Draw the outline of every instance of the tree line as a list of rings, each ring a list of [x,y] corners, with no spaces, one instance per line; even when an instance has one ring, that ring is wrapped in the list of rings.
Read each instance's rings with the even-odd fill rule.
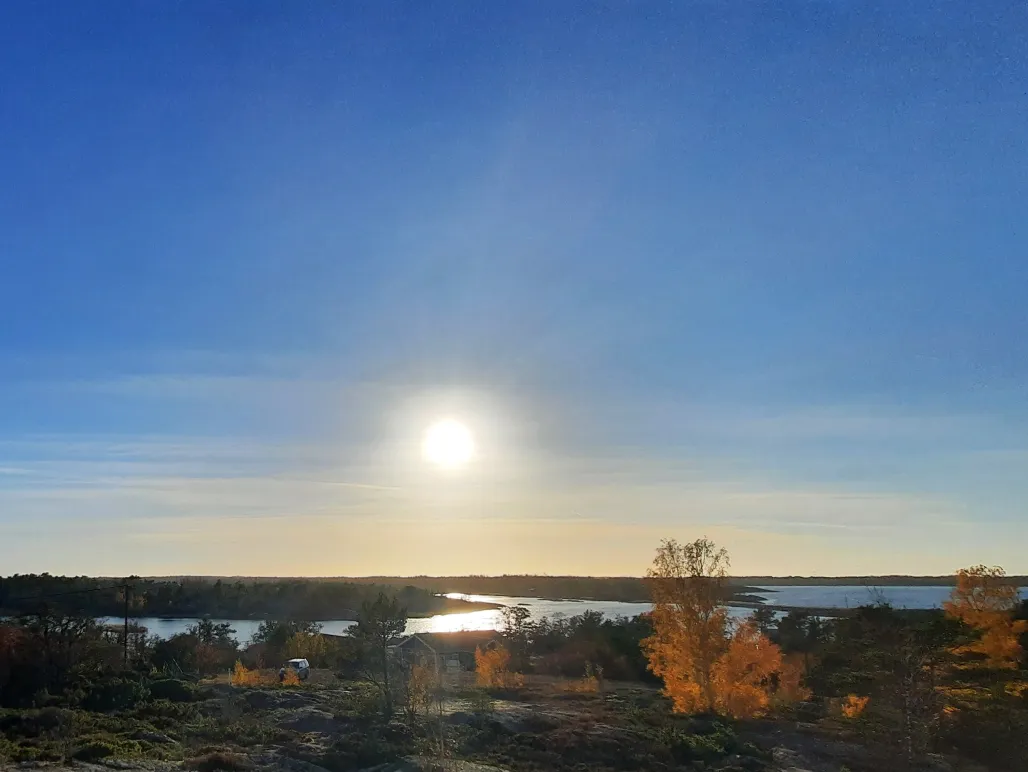
[[[0,615],[12,616],[50,611],[93,616],[119,616],[125,613],[127,599],[129,615],[136,617],[205,617],[236,619],[305,619],[310,620],[355,619],[363,603],[374,600],[382,592],[396,597],[412,616],[470,610],[489,607],[438,596],[432,589],[410,585],[399,586],[331,579],[232,580],[178,579],[147,579],[136,577],[121,580],[29,574],[0,578]]]
[[[731,577],[730,582],[764,587],[785,586],[847,586],[870,587],[907,586],[928,586],[953,587],[958,582],[955,574],[929,576],[893,575],[869,576],[776,576],[747,576]],[[1015,586],[1028,586],[1028,576],[1006,576],[1005,581]]]
[[[384,585],[408,584],[442,593],[476,594],[555,599],[599,600],[625,602],[650,602],[650,591],[645,577],[603,577],[528,575],[503,575],[497,576],[469,575],[465,576],[437,577],[420,576],[406,578],[384,577],[370,577],[366,580]],[[721,587],[726,601],[740,597],[749,591],[757,589],[733,580]]]

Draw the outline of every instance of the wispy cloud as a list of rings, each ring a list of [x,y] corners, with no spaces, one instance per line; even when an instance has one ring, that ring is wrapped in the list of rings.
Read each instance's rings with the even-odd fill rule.
[[[406,573],[435,571],[440,559],[424,547],[437,544],[439,533],[477,534],[481,541],[460,558],[465,570],[498,571],[494,545],[515,544],[525,564],[503,570],[528,570],[527,540],[566,540],[540,549],[552,558],[548,570],[572,570],[580,561],[568,551],[580,539],[599,555],[605,571],[627,573],[660,536],[688,537],[727,529],[741,545],[758,534],[795,546],[816,540],[820,550],[836,551],[871,534],[894,533],[897,539],[922,529],[958,526],[966,516],[959,502],[892,491],[871,492],[830,486],[802,486],[746,475],[733,465],[633,456],[545,456],[514,474],[483,474],[472,468],[461,478],[445,480],[420,470],[404,477],[373,463],[356,466],[336,462],[330,444],[283,446],[231,440],[175,437],[160,439],[35,440],[30,443],[33,459],[15,466],[32,474],[13,476],[0,489],[0,506],[19,520],[0,550],[8,560],[32,563],[32,546],[53,533],[81,532],[74,539],[98,560],[109,558],[111,543],[126,543],[139,564],[130,570],[139,573],[174,572],[172,564],[159,562],[172,553],[192,571],[226,573],[211,544],[245,545],[246,555],[232,557],[233,572],[266,573],[270,564],[291,572],[347,573],[345,562],[330,570],[327,556],[308,569],[274,556],[280,530],[300,525],[322,536],[360,547],[365,572],[374,573],[394,559],[394,540],[404,544]],[[138,548],[161,544],[161,559]],[[6,443],[4,453],[17,451],[17,443]],[[380,457],[377,464],[403,468]]]
[[[939,484],[933,470],[962,467],[952,478],[965,482],[998,461],[1014,469],[1025,452],[1014,437],[1017,428],[969,413],[911,412],[875,405],[765,407],[693,400],[577,399],[558,393],[425,390],[417,384],[352,383],[329,375],[292,377],[264,371],[254,376],[208,374],[137,376],[71,383],[67,388],[111,399],[164,405],[183,400],[214,413],[237,402],[248,402],[253,414],[306,415],[286,432],[235,433],[223,426],[204,434],[201,414],[188,414],[182,434],[137,431],[19,436],[0,441],[0,508],[17,527],[7,530],[0,557],[25,563],[48,533],[81,533],[77,540],[109,558],[108,544],[163,545],[192,571],[219,572],[201,563],[218,559],[204,539],[215,533],[241,541],[258,559],[233,558],[238,569],[261,574],[261,561],[283,562],[274,556],[278,530],[301,522],[361,549],[373,574],[373,560],[392,561],[391,538],[407,544],[405,572],[429,572],[437,559],[416,544],[436,544],[435,531],[476,535],[484,541],[467,545],[466,570],[499,571],[496,557],[485,549],[490,526],[498,545],[568,539],[547,570],[575,570],[568,545],[585,538],[609,572],[631,572],[656,538],[725,532],[749,551],[737,556],[747,573],[774,572],[756,547],[762,537],[793,551],[804,545],[819,552],[802,558],[811,566],[892,541],[933,540],[982,516],[982,500],[973,487]],[[418,459],[419,430],[434,416],[454,409],[476,419],[482,446],[478,463],[464,474],[441,479]],[[154,555],[136,552],[140,573],[188,570],[153,566]],[[511,563],[505,570],[525,570],[537,557],[518,545],[522,568]],[[1004,502],[985,500],[989,523]],[[327,418],[343,414],[347,419],[332,426]]]

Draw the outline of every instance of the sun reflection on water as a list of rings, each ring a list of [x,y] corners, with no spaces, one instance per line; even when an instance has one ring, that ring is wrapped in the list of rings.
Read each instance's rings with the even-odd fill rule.
[[[473,612],[438,615],[426,618],[412,618],[408,620],[406,631],[408,634],[415,633],[427,633],[490,630],[497,629],[501,626],[501,616],[499,610],[483,610]]]

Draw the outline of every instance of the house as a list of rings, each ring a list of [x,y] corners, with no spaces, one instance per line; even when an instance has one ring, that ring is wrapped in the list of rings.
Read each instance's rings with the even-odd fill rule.
[[[418,664],[435,667],[444,672],[471,671],[475,669],[475,651],[479,648],[487,650],[503,645],[503,638],[496,630],[435,633],[420,633],[411,635],[391,648],[394,654],[406,665]]]

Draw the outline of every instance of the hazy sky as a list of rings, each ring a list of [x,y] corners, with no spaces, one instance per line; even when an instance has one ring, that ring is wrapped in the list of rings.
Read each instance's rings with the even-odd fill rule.
[[[1028,574],[1028,7],[1025,3],[823,0],[763,2],[104,2],[7,3],[0,11],[0,571],[105,574],[642,573],[660,538],[709,536],[730,548],[736,574],[941,573],[982,561]],[[443,415],[462,419],[476,435],[478,457],[464,470],[440,471],[419,458],[422,431]]]

